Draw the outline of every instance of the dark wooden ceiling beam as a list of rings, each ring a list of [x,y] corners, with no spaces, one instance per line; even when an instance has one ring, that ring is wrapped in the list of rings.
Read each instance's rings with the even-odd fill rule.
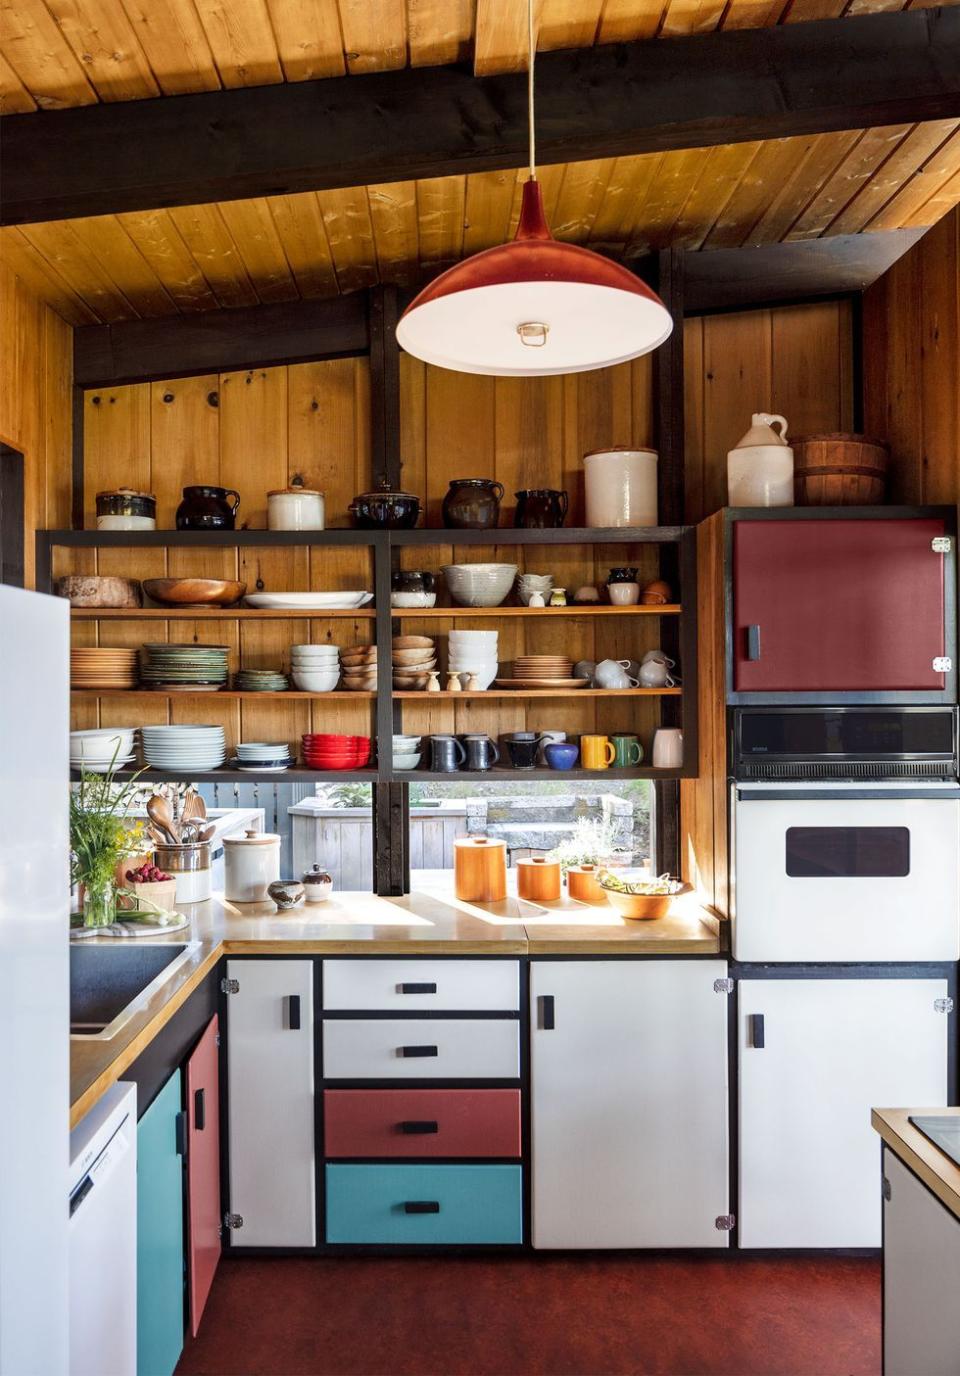
[[[526,152],[526,79],[523,73],[477,78],[464,67],[435,67],[7,116],[2,122],[3,166],[0,224],[23,223],[523,166]],[[960,8],[909,11],[542,54],[537,63],[538,156],[543,164],[960,116]]]

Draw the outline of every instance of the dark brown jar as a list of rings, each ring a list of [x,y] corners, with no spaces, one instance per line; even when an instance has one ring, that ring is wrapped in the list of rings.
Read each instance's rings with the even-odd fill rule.
[[[239,492],[215,486],[197,485],[183,488],[183,498],[176,512],[176,526],[178,530],[235,530],[236,513],[240,504]],[[231,504],[230,497],[235,499]]]
[[[517,504],[514,523],[516,528],[558,528],[563,526],[568,509],[569,500],[567,491],[547,489],[533,489],[516,492]]]
[[[500,501],[505,493],[502,484],[493,480],[477,478],[452,480],[442,504],[443,521],[446,528],[461,529],[492,529],[498,526]]]

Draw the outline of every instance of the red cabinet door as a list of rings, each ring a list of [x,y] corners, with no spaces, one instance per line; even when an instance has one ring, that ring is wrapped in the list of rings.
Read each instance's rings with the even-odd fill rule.
[[[188,1279],[191,1331],[196,1336],[221,1253],[220,1226],[219,1064],[218,1018],[215,1014],[186,1064],[186,1103],[188,1138],[187,1163],[188,1225]]]
[[[942,519],[738,520],[733,529],[733,627],[734,689],[739,692],[843,692],[944,690],[944,674],[933,669],[934,658],[944,655],[944,556],[933,551],[931,541],[945,532]]]

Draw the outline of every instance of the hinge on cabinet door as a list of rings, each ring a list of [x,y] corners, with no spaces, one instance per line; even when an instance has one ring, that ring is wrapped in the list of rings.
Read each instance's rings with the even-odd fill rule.
[[[716,1216],[715,1223],[715,1228],[719,1231],[729,1232],[735,1227],[736,1221],[735,1215],[731,1214]]]
[[[735,985],[733,978],[728,977],[714,979],[713,988],[714,992],[728,994],[733,993]]]
[[[223,1216],[223,1223],[225,1228],[229,1230],[235,1230],[243,1227],[243,1218],[241,1215],[227,1212]]]
[[[891,1184],[889,1179],[884,1175],[882,1182],[882,1195],[884,1200],[890,1202],[892,1195]]]
[[[220,984],[220,989],[223,994],[235,994],[239,992],[240,985],[238,979],[228,978],[222,978]]]
[[[951,537],[944,536],[932,537],[931,544],[931,548],[934,553],[938,553],[945,554],[950,552],[952,548],[952,542]]]
[[[951,671],[952,667],[952,658],[945,656],[934,657],[932,664],[932,668],[934,672],[943,673],[947,673]]]
[[[936,1012],[948,1014],[952,1013],[954,1009],[954,1000],[948,997],[934,999],[934,1008]]]

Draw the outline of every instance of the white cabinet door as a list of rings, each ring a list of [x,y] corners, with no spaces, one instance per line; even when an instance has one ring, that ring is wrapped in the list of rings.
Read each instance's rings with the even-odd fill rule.
[[[724,1247],[728,1234],[717,1229],[717,1219],[728,1212],[727,994],[714,991],[714,981],[727,975],[726,963],[718,960],[589,961],[531,962],[531,1043],[533,1242],[536,1248]]]
[[[880,1245],[879,1138],[870,1125],[870,1109],[875,1106],[906,1104],[946,1105],[948,1018],[934,1006],[948,992],[945,979],[740,979],[738,983],[739,1103],[739,1175],[738,1238],[740,1247],[863,1247]],[[762,1047],[755,1044],[760,1038],[756,1017],[762,1017]]]
[[[886,1376],[957,1376],[960,1366],[960,1222],[888,1148],[883,1151],[883,1170],[890,1194],[884,1205],[883,1368]]]
[[[229,1162],[230,1212],[241,1216],[244,1224],[230,1233],[231,1246],[312,1246],[316,1244],[314,1101],[313,963],[308,960],[271,959],[227,961],[227,977],[240,985],[227,1001]]]

